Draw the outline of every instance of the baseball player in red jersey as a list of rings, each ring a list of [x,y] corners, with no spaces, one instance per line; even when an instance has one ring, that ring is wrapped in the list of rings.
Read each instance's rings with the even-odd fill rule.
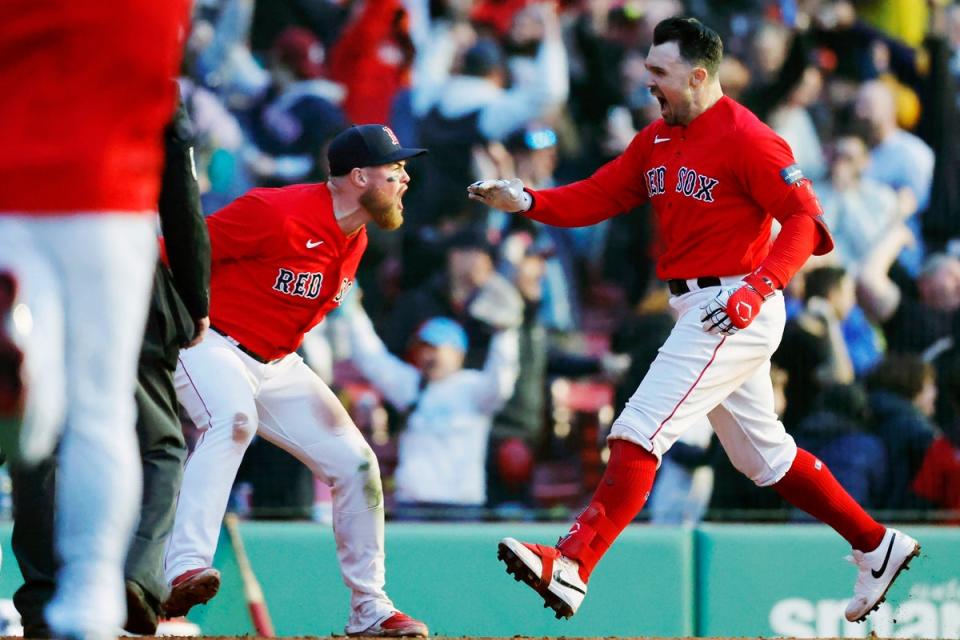
[[[706,415],[733,464],[760,486],[771,486],[789,502],[830,525],[850,543],[859,574],[845,615],[849,621],[862,621],[882,600],[897,575],[920,552],[918,543],[902,532],[878,524],[840,486],[823,463],[797,447],[774,412],[769,358],[780,342],[786,318],[781,290],[809,256],[830,252],[832,242],[810,182],[803,177],[787,144],[745,108],[723,95],[716,72],[723,54],[720,36],[693,18],[673,17],[658,23],[646,62],[650,90],[660,103],[662,117],[638,133],[624,153],[583,181],[544,191],[525,191],[518,180],[481,181],[468,187],[469,197],[557,226],[581,226],[595,223],[649,201],[655,213],[659,237],[658,277],[668,282],[678,321],[643,380],[611,428],[609,465],[590,503],[555,547],[524,543],[508,537],[501,541],[498,554],[510,572],[536,590],[559,617],[572,617],[582,602],[592,570],[623,528],[635,518],[649,495],[660,458],[683,432]],[[783,227],[771,247],[771,221],[776,218]]]
[[[44,613],[51,631],[60,638],[113,638],[125,620],[123,565],[141,499],[141,470],[134,426],[136,373],[156,260],[156,212],[163,162],[163,130],[175,108],[175,82],[189,10],[189,1],[6,0],[0,4],[0,82],[12,92],[0,102],[0,330],[0,425],[8,454],[15,454],[15,464],[31,464],[50,455],[59,441],[55,544],[60,563],[56,593]],[[19,426],[17,442],[6,439]]]
[[[351,615],[345,629],[348,635],[389,636],[428,636],[427,626],[398,611],[384,591],[384,514],[380,473],[375,455],[334,394],[295,352],[305,334],[341,302],[352,286],[359,261],[367,245],[366,223],[372,222],[383,229],[394,230],[402,224],[402,198],[409,181],[404,162],[426,150],[402,148],[390,128],[374,124],[352,127],[332,140],[328,154],[332,178],[326,183],[298,185],[277,189],[254,189],[207,219],[212,251],[210,333],[200,345],[181,354],[175,381],[180,402],[203,433],[187,463],[164,568],[173,589],[164,607],[168,616],[184,615],[193,605],[208,601],[219,588],[219,575],[211,566],[233,479],[255,433],[291,453],[332,486],[336,547],[343,578],[351,592]]]

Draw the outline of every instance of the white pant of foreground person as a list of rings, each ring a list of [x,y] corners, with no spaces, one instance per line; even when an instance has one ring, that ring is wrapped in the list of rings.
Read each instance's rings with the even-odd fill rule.
[[[41,216],[0,215],[0,270],[11,272],[18,282],[20,299],[30,311],[33,323],[24,345],[27,396],[20,450],[28,463],[51,454],[59,439],[55,543],[62,565],[57,576],[57,591],[45,614],[56,635],[86,637],[112,635],[125,621],[123,565],[141,499],[141,470],[136,436],[134,395],[137,363],[144,330],[157,253],[155,216],[137,213],[84,214]]]

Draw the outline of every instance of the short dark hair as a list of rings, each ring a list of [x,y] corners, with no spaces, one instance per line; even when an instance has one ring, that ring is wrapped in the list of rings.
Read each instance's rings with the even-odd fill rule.
[[[807,273],[804,278],[804,297],[805,301],[813,297],[827,298],[831,292],[840,286],[847,273],[844,268],[836,266],[824,266],[812,270]]]
[[[496,40],[489,38],[481,38],[471,47],[465,53],[462,65],[462,73],[469,76],[484,77],[496,70],[505,68],[505,60],[503,50]]]
[[[867,385],[870,390],[882,390],[890,392],[909,400],[915,399],[928,380],[935,380],[935,370],[932,364],[924,361],[919,354],[911,353],[900,353],[890,352],[867,377]]]
[[[723,55],[723,44],[719,35],[712,29],[708,27],[695,18],[679,16],[674,16],[658,23],[654,30],[653,39],[653,44],[658,45],[673,41],[677,42],[681,57],[689,63],[705,67],[710,75],[716,74]]]
[[[833,383],[825,386],[816,397],[814,402],[817,409],[841,416],[862,426],[867,423],[871,415],[868,396],[866,391],[861,384],[857,383],[844,384],[840,383]]]

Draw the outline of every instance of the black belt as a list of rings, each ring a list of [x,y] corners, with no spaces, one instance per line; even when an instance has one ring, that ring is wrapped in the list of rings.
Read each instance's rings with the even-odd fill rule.
[[[269,364],[277,360],[268,360],[247,348],[225,332],[210,324],[210,329],[218,333],[247,355],[259,362],[263,364]]]
[[[666,282],[672,295],[681,295],[691,292],[686,279],[671,279]],[[719,277],[711,276],[702,277],[695,279],[699,288],[703,288],[722,285]]]

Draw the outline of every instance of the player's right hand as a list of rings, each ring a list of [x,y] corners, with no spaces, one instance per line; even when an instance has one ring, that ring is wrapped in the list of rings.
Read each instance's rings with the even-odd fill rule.
[[[513,213],[521,213],[527,211],[532,205],[532,197],[524,190],[524,186],[521,180],[516,178],[508,180],[503,179],[493,180],[483,180],[475,182],[467,187],[468,197],[494,208]]]
[[[183,348],[190,348],[195,346],[201,342],[204,338],[210,325],[209,315],[194,320],[195,329],[194,336]]]
[[[749,275],[737,286],[721,288],[720,292],[712,299],[701,307],[701,319],[703,330],[709,333],[730,336],[750,325],[759,313],[762,303],[774,295],[775,289],[771,280],[758,270]]]

